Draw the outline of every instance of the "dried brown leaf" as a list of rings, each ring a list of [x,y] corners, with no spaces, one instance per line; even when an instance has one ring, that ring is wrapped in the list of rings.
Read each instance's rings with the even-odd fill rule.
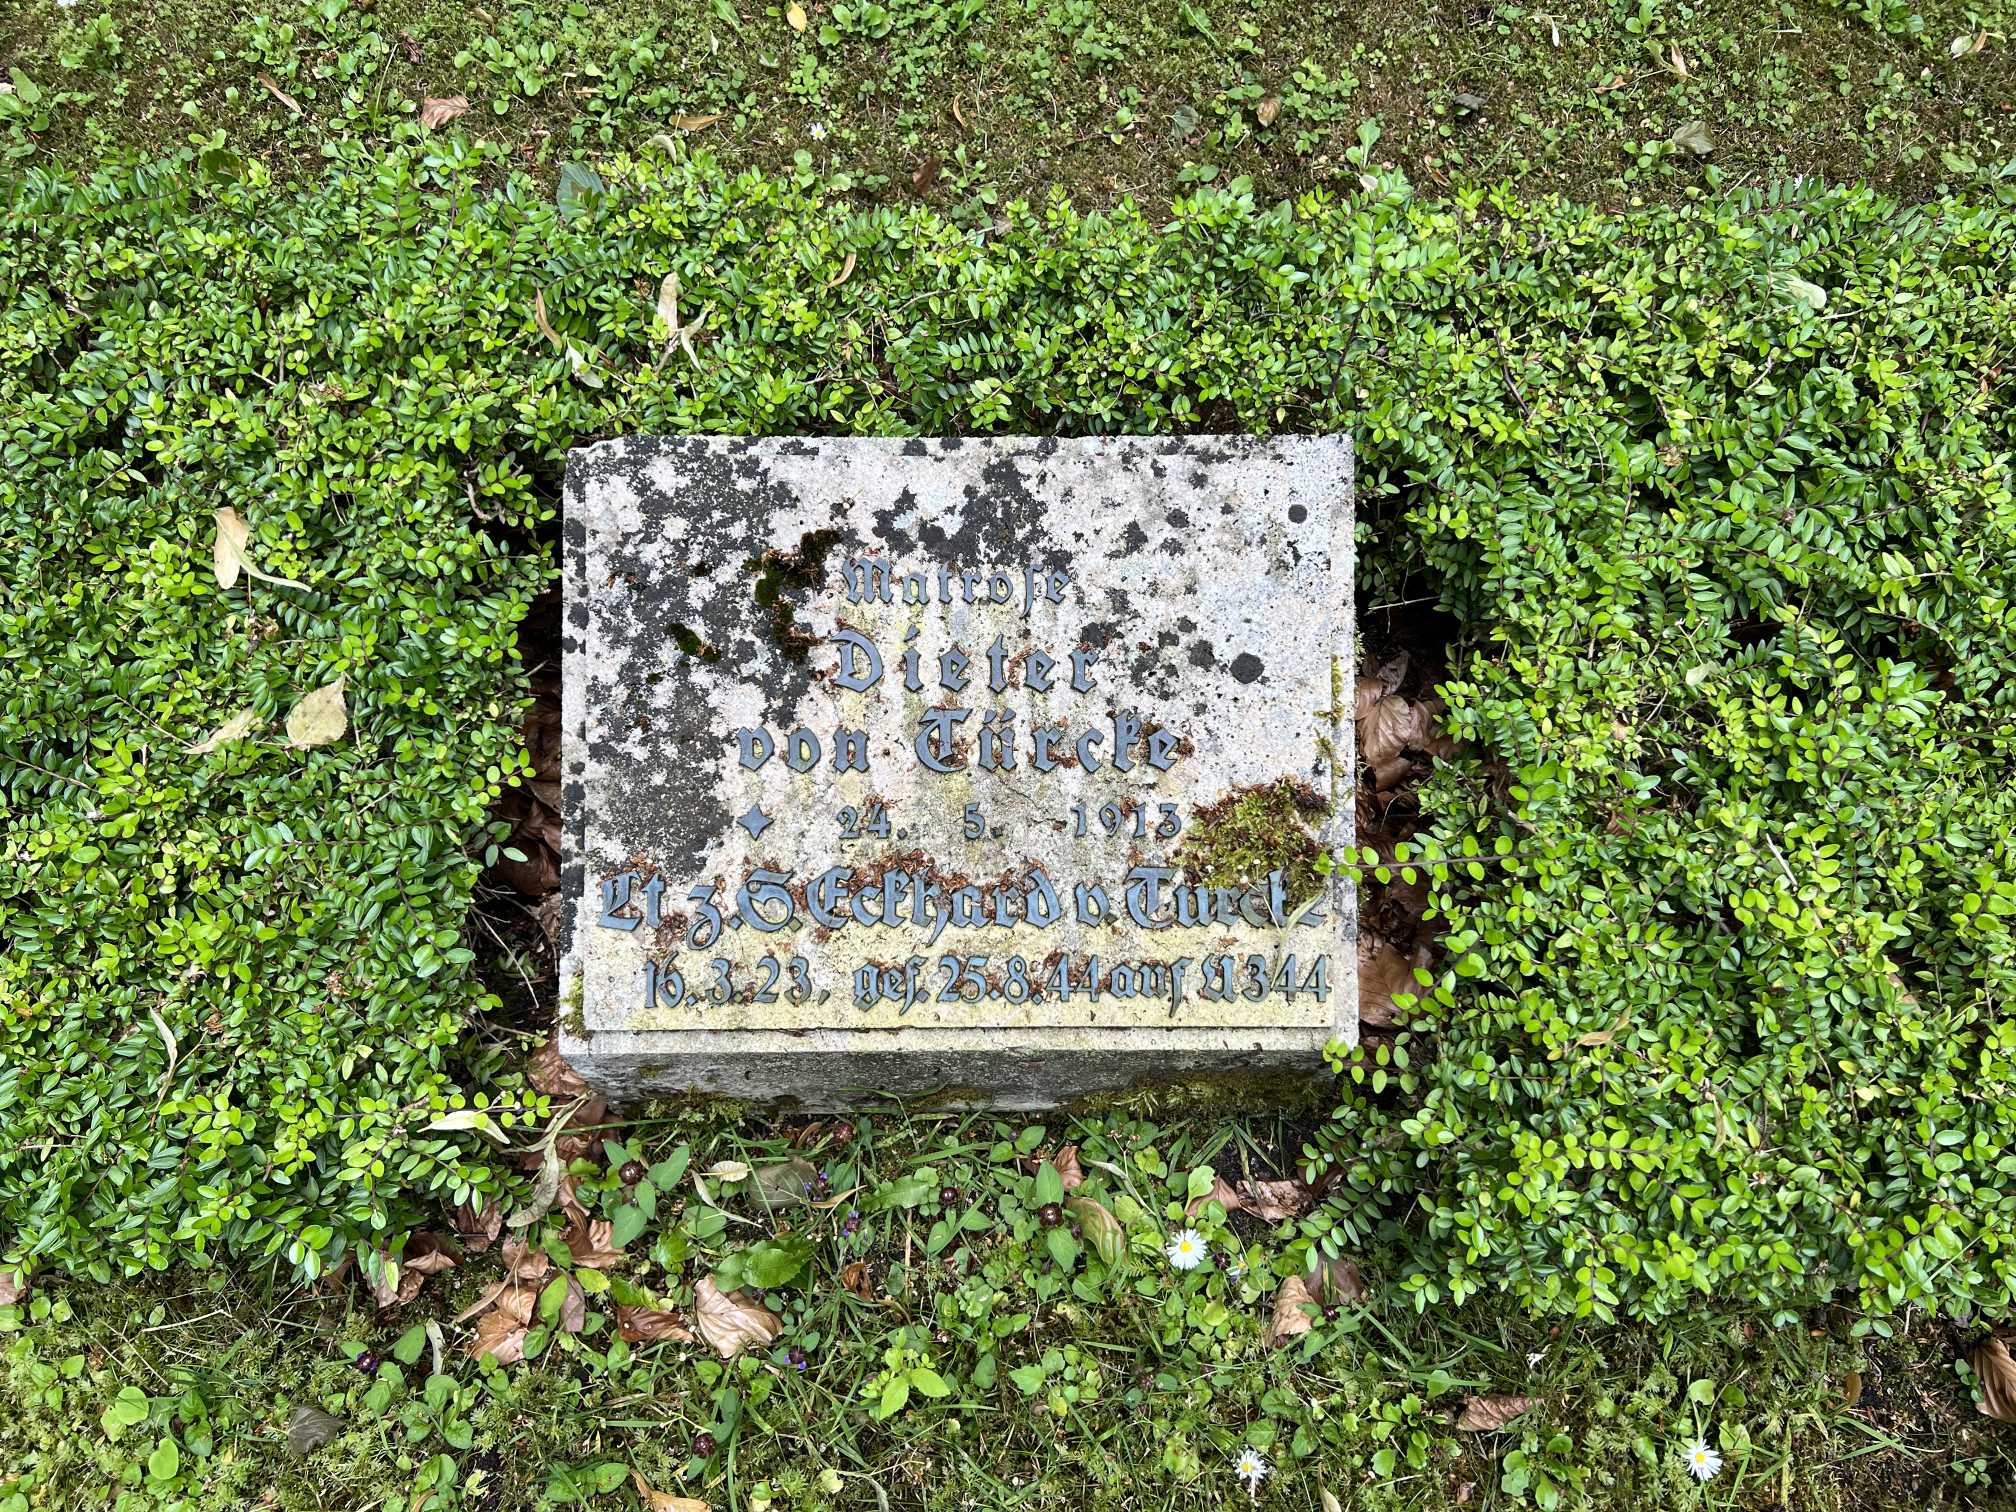
[[[769,1205],[806,1205],[812,1201],[814,1188],[818,1179],[818,1172],[811,1162],[801,1157],[795,1157],[785,1161],[766,1164],[753,1172],[757,1194]]]
[[[457,1234],[469,1253],[483,1253],[494,1243],[501,1231],[503,1218],[501,1205],[495,1202],[484,1205],[479,1197],[453,1207],[450,1215]]]
[[[344,678],[340,676],[333,681],[304,694],[288,712],[285,728],[289,745],[297,749],[309,749],[332,744],[341,739],[348,729],[347,709],[344,697]]]
[[[710,1512],[709,1504],[703,1500],[679,1496],[653,1489],[633,1467],[632,1472],[633,1483],[646,1512]]]
[[[242,710],[232,716],[209,733],[204,739],[185,748],[188,755],[202,755],[209,754],[224,745],[244,739],[258,723],[258,717],[253,710]]]
[[[305,589],[309,586],[299,581],[265,573],[254,564],[249,553],[250,526],[233,507],[227,506],[214,510],[215,532],[213,543],[213,571],[220,588],[228,589],[234,586],[241,573],[274,585]]]
[[[1358,1011],[1360,1024],[1381,1027],[1394,1023],[1402,1011],[1393,1001],[1395,993],[1419,995],[1426,991],[1413,974],[1417,965],[1425,969],[1432,956],[1427,944],[1417,945],[1411,954],[1404,954],[1389,943],[1362,934],[1358,943]]]
[[[967,123],[962,110],[959,98],[955,95],[951,102],[951,113],[956,123],[963,129],[967,129]]]
[[[1968,1358],[1978,1382],[1982,1399],[1978,1410],[1984,1415],[2003,1423],[2016,1423],[2016,1359],[2012,1359],[2006,1338],[1996,1335],[1988,1338],[1971,1351]]]
[[[839,1275],[840,1282],[845,1289],[864,1300],[871,1301],[875,1300],[873,1284],[869,1263],[864,1259],[858,1259],[848,1263],[841,1268]]]
[[[1080,1161],[1079,1147],[1075,1145],[1065,1145],[1049,1158],[1049,1163],[1057,1169],[1063,1190],[1069,1192],[1082,1184],[1084,1177]]]
[[[696,1343],[696,1338],[680,1312],[637,1305],[620,1305],[617,1309],[618,1336],[630,1343],[651,1342],[666,1339],[684,1343]]]
[[[524,1283],[537,1282],[547,1275],[552,1263],[546,1251],[521,1239],[507,1239],[503,1246],[502,1253],[507,1272],[513,1281]]]
[[[525,1337],[529,1327],[529,1321],[500,1306],[484,1314],[468,1347],[468,1353],[473,1357],[493,1356],[501,1364],[513,1364],[522,1360]]]
[[[606,1271],[622,1260],[622,1252],[611,1245],[613,1226],[608,1220],[587,1219],[584,1213],[570,1224],[563,1237],[576,1266]]]
[[[700,1280],[695,1287],[694,1316],[699,1332],[723,1359],[732,1358],[751,1346],[760,1347],[774,1341],[782,1331],[781,1319],[768,1309],[744,1296],[740,1291],[722,1293],[709,1276]]]
[[[585,1293],[578,1280],[569,1276],[556,1326],[567,1334],[578,1334],[584,1329],[586,1319]]]
[[[1513,1395],[1470,1396],[1454,1425],[1456,1430],[1466,1432],[1493,1432],[1502,1428],[1537,1405],[1539,1398]]]
[[[678,115],[673,117],[672,122],[676,129],[687,132],[698,132],[724,119],[722,112],[697,115]]]
[[[538,1091],[555,1098],[572,1098],[587,1095],[589,1087],[562,1057],[555,1037],[550,1039],[529,1058],[526,1069],[527,1078]]]
[[[1261,127],[1272,127],[1280,113],[1281,101],[1279,97],[1270,95],[1260,101],[1256,111],[1256,117]]]
[[[424,128],[430,131],[437,130],[465,114],[470,109],[467,97],[460,95],[448,97],[430,97],[423,99],[419,119]]]
[[[1290,1339],[1311,1331],[1315,1325],[1317,1304],[1304,1277],[1296,1274],[1285,1279],[1277,1290],[1272,1314],[1266,1332],[1268,1346],[1278,1348]]]
[[[302,1403],[296,1406],[289,1414],[286,1431],[289,1446],[296,1455],[304,1457],[331,1442],[343,1432],[345,1425],[343,1420],[311,1404]]]
[[[857,263],[857,253],[851,250],[846,253],[840,270],[825,284],[825,288],[830,289],[836,288],[846,283],[854,271]]]
[[[912,176],[913,187],[920,194],[927,193],[938,181],[942,173],[943,165],[942,158],[936,154],[927,154],[919,163]]]
[[[1221,1176],[1214,1174],[1213,1186],[1210,1191],[1190,1201],[1186,1206],[1186,1217],[1193,1216],[1210,1202],[1217,1202],[1228,1214],[1242,1210],[1245,1204],[1242,1195]]]
[[[1250,1178],[1238,1183],[1237,1189],[1243,1208],[1266,1223],[1279,1223],[1307,1212],[1314,1203],[1314,1194],[1306,1184],[1296,1179],[1265,1180]]]
[[[269,93],[273,98],[298,117],[303,114],[302,108],[297,99],[279,86],[269,73],[261,72],[256,75],[257,80]]]
[[[1320,1261],[1304,1278],[1312,1298],[1326,1310],[1344,1304],[1363,1303],[1369,1294],[1356,1263],[1347,1258],[1336,1257]]]
[[[18,1268],[0,1269],[0,1306],[14,1305],[29,1291],[31,1283],[28,1273]]]

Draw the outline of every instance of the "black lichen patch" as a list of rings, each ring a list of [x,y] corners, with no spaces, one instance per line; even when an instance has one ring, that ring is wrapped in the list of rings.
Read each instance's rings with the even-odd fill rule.
[[[1250,652],[1243,652],[1232,661],[1230,669],[1235,679],[1241,683],[1250,685],[1259,679],[1265,672],[1264,663],[1257,656]]]
[[[817,589],[824,581],[826,555],[843,539],[839,530],[822,530],[805,534],[794,551],[771,550],[747,563],[747,570],[755,574],[754,596],[757,604],[767,612],[772,640],[788,660],[804,662],[814,639],[797,628],[794,594]]]
[[[1297,905],[1321,892],[1325,881],[1316,868],[1323,849],[1315,831],[1329,812],[1327,802],[1307,783],[1285,777],[1278,781],[1237,790],[1195,812],[1176,858],[1192,881],[1213,886],[1253,886],[1277,869],[1284,869],[1290,900]]]

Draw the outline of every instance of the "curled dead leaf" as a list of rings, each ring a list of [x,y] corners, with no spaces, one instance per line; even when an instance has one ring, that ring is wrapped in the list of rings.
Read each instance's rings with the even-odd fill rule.
[[[303,114],[302,108],[297,99],[281,88],[269,73],[261,72],[256,75],[257,80],[273,98],[298,117]]]
[[[802,33],[808,29],[809,19],[804,7],[795,1],[786,8],[785,19],[792,30]]]
[[[1306,1279],[1299,1275],[1292,1275],[1282,1282],[1276,1294],[1272,1313],[1266,1332],[1268,1346],[1277,1348],[1292,1338],[1308,1333],[1313,1329],[1319,1309]]]
[[[1306,1184],[1296,1179],[1267,1180],[1248,1178],[1238,1183],[1237,1191],[1242,1208],[1265,1222],[1276,1223],[1300,1216],[1314,1205],[1314,1194]]]
[[[344,677],[340,677],[304,695],[291,707],[286,720],[286,732],[289,745],[297,749],[306,749],[329,745],[341,739],[348,729],[347,709],[344,697]]]
[[[668,1339],[683,1343],[697,1342],[683,1315],[676,1311],[639,1305],[619,1305],[617,1309],[618,1336],[630,1343],[651,1342]]]
[[[623,1259],[621,1251],[612,1245],[613,1225],[607,1220],[587,1219],[584,1215],[575,1219],[564,1232],[564,1240],[576,1265],[587,1269],[608,1270]]]
[[[1221,1176],[1214,1175],[1213,1185],[1208,1192],[1190,1201],[1186,1206],[1186,1217],[1192,1217],[1209,1203],[1216,1201],[1228,1214],[1239,1211],[1245,1206],[1243,1199],[1237,1190]]]
[[[185,748],[187,754],[202,755],[210,754],[224,745],[244,739],[258,723],[258,717],[253,710],[242,710],[232,716],[209,733],[204,739]]]
[[[470,107],[466,96],[457,95],[449,97],[429,97],[424,99],[419,113],[419,119],[424,128],[431,131],[439,129],[466,113]]]
[[[869,1263],[862,1258],[847,1263],[840,1269],[839,1277],[842,1287],[863,1300],[870,1301],[875,1300],[872,1278]]]
[[[1112,1212],[1096,1200],[1083,1194],[1073,1194],[1063,1203],[1067,1213],[1079,1227],[1085,1239],[1102,1263],[1110,1270],[1118,1269],[1124,1263],[1128,1250],[1125,1227]]]
[[[2006,1338],[1992,1335],[1973,1349],[1968,1357],[1981,1393],[1980,1413],[2003,1423],[2016,1423],[2016,1359],[2012,1359]]]
[[[694,1318],[700,1333],[723,1359],[733,1358],[747,1348],[767,1345],[778,1337],[783,1327],[778,1315],[737,1291],[722,1294],[709,1276],[697,1282],[694,1300]]]
[[[686,132],[698,132],[722,120],[724,116],[720,112],[700,115],[677,115],[672,118],[672,123],[676,129]]]
[[[846,283],[855,269],[857,260],[857,253],[851,250],[846,253],[840,270],[825,284],[825,288],[830,289],[836,288]]]
[[[784,1161],[768,1164],[753,1171],[755,1190],[767,1205],[805,1205],[811,1203],[818,1178],[817,1168],[801,1156]]]
[[[1426,991],[1414,974],[1417,966],[1425,970],[1433,956],[1427,944],[1417,944],[1411,953],[1404,954],[1390,943],[1361,934],[1358,944],[1358,1012],[1361,1025],[1381,1027],[1393,1024],[1403,1011],[1394,1002],[1395,993],[1419,995]]]
[[[1281,106],[1280,97],[1271,95],[1260,100],[1256,112],[1256,117],[1261,127],[1271,127],[1278,117]]]
[[[927,154],[919,163],[912,176],[913,187],[920,194],[927,193],[937,182],[942,174],[943,164],[942,158],[936,154]]]
[[[1502,1428],[1537,1405],[1539,1398],[1513,1395],[1469,1396],[1454,1425],[1456,1430],[1466,1432],[1492,1432]]]
[[[26,1271],[19,1268],[0,1269],[0,1306],[14,1305],[28,1292],[31,1283]]]
[[[494,1201],[485,1205],[479,1197],[451,1208],[450,1216],[456,1233],[469,1253],[481,1253],[487,1250],[500,1234],[503,1220],[502,1207]]]
[[[653,1489],[633,1467],[631,1472],[634,1485],[645,1512],[709,1512],[709,1504],[703,1500],[675,1495]]]
[[[216,529],[213,544],[213,572],[219,587],[227,590],[235,585],[241,573],[274,585],[305,589],[309,586],[297,580],[268,574],[254,564],[249,553],[250,526],[234,508],[227,506],[214,511]]]
[[[1069,1192],[1081,1185],[1084,1179],[1080,1158],[1079,1146],[1065,1145],[1049,1158],[1049,1163],[1057,1169],[1063,1190]]]
[[[951,113],[956,123],[963,129],[967,129],[967,123],[962,110],[959,98],[955,95],[951,102]]]
[[[468,1354],[477,1358],[489,1355],[506,1365],[522,1361],[524,1341],[536,1304],[537,1293],[529,1288],[506,1286],[499,1291],[492,1307],[478,1322],[477,1330],[468,1347]]]
[[[288,1416],[286,1434],[290,1449],[298,1456],[304,1457],[331,1442],[342,1433],[345,1426],[343,1420],[311,1404],[304,1403],[296,1406]]]
[[[1362,1303],[1368,1298],[1369,1292],[1354,1261],[1340,1256],[1322,1260],[1307,1273],[1305,1281],[1312,1298],[1326,1310],[1340,1305]]]
[[[550,1039],[529,1058],[526,1069],[527,1078],[538,1091],[555,1098],[572,1098],[587,1095],[589,1088],[560,1054],[556,1036]]]

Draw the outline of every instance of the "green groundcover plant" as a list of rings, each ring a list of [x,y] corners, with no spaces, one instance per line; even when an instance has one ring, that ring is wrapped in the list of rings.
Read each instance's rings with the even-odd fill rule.
[[[501,1189],[494,1144],[548,1115],[482,1029],[491,1003],[463,934],[496,794],[523,775],[516,631],[551,570],[542,549],[568,445],[621,431],[892,433],[1351,429],[1359,442],[1366,583],[1375,601],[1434,595],[1462,626],[1445,692],[1458,751],[1425,793],[1441,954],[1398,1036],[1351,1059],[1334,1114],[1303,1155],[1333,1182],[1311,1243],[1397,1247],[1396,1278],[1426,1304],[1500,1286],[1538,1312],[1660,1314],[1701,1296],[1782,1309],[1843,1290],[1868,1305],[2006,1308],[2016,1281],[2011,924],[2016,911],[2010,398],[2012,208],[1803,187],[1620,215],[1483,190],[1429,203],[1396,178],[1266,206],[1235,181],[1158,213],[1016,206],[977,231],[928,210],[827,203],[814,176],[747,175],[660,151],[563,172],[557,202],[489,151],[447,138],[368,155],[340,147],[320,184],[281,190],[216,139],[144,169],[16,179],[0,251],[0,534],[9,564],[0,613],[0,1243],[8,1260],[97,1274],[264,1253],[307,1271],[404,1229],[427,1204]]]

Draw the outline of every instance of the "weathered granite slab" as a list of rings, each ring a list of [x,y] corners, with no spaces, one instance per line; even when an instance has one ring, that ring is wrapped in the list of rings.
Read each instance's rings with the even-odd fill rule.
[[[928,441],[694,438],[620,440],[575,451],[568,468],[565,528],[564,755],[566,822],[562,1053],[617,1101],[684,1088],[828,1107],[871,1092],[932,1093],[974,1104],[1030,1108],[1140,1080],[1322,1071],[1325,1043],[1356,1040],[1355,899],[1347,883],[1310,874],[1308,852],[1352,842],[1353,493],[1346,437]],[[1281,860],[1231,879],[1227,813],[1289,817]]]

